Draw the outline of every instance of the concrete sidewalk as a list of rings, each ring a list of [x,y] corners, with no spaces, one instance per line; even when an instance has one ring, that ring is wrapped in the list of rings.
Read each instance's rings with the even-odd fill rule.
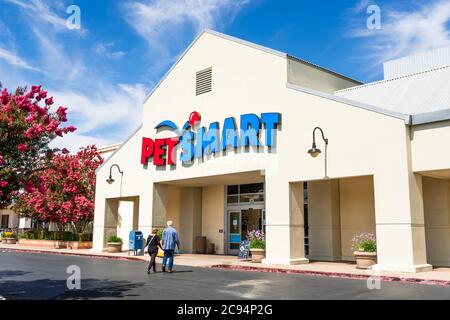
[[[397,281],[409,283],[417,283],[450,286],[450,268],[436,268],[432,271],[419,273],[381,272],[376,273],[371,270],[361,270],[356,268],[354,263],[346,262],[312,262],[305,264],[288,266],[282,265],[271,265],[239,260],[236,256],[210,255],[182,254],[176,257],[176,264],[184,266],[217,268],[222,269],[259,272],[263,272],[299,274],[303,274],[354,279],[363,279],[375,276],[380,278],[383,281]],[[59,254],[107,259],[130,260],[144,262],[148,262],[148,256],[134,256],[125,252],[112,254],[107,252],[100,253],[89,250],[53,249],[0,244],[0,251],[10,251]],[[158,262],[162,261],[159,257]]]

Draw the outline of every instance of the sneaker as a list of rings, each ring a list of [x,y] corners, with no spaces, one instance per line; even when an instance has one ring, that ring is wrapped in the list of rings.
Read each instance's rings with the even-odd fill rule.
[[[176,271],[172,270],[169,270],[168,273],[174,273]]]
[[[165,266],[162,266],[162,272],[166,272]]]
[[[150,270],[147,270],[147,274],[150,274]]]

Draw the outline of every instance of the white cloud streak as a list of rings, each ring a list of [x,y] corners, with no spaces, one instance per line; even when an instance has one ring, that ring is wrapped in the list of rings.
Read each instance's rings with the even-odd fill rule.
[[[144,2],[138,2],[136,1],[128,3],[126,7],[127,14],[126,19],[130,25],[140,35],[144,38],[152,49],[161,53],[166,54],[171,51],[169,44],[174,42],[179,45],[186,35],[195,35],[205,28],[212,28],[219,27],[224,21],[231,22],[235,16],[249,0],[181,0],[177,1],[157,0],[151,0]]]
[[[23,69],[34,71],[40,71],[36,68],[30,65],[20,57],[12,52],[0,47],[0,59],[4,60],[5,61],[9,64],[15,67],[17,67]]]
[[[74,134],[69,135],[73,137],[67,141],[65,137],[58,142],[58,146],[68,147],[69,150],[75,151],[81,146],[87,143],[91,144],[96,141],[97,146],[102,146],[123,141],[142,121],[143,102],[148,91],[146,87],[140,84],[135,85],[121,84],[117,86],[103,87],[93,95],[88,95],[66,90],[48,90],[55,98],[55,102],[59,105],[68,106],[68,118],[75,124],[78,129]],[[104,130],[109,130],[106,135]]]
[[[40,0],[29,0],[25,1],[19,0],[1,0],[9,3],[14,4],[23,9],[32,17],[33,17],[41,23],[44,22],[52,26],[55,30],[60,31],[68,31],[66,24],[66,20],[62,18],[52,11],[46,3]]]
[[[438,47],[446,46],[450,44],[450,32],[449,28],[450,16],[450,1],[446,0],[437,0],[407,11],[402,11],[392,10],[387,7],[381,6],[381,14],[382,30],[369,30],[365,28],[352,29],[346,36],[363,39],[367,55],[370,59],[376,63],[380,63],[400,57],[429,50]],[[359,7],[365,1],[361,1],[358,5]]]

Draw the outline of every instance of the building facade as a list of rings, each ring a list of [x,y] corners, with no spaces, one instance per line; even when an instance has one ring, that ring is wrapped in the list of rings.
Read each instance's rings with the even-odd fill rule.
[[[420,109],[427,112],[421,113],[400,109],[402,92],[397,88],[389,99],[390,89],[383,89],[384,83],[365,84],[292,56],[212,31],[203,31],[155,88],[144,103],[142,124],[97,171],[96,200],[94,227],[94,251],[102,251],[110,234],[121,234],[126,240],[129,229],[141,230],[146,237],[152,227],[163,227],[170,218],[179,230],[183,252],[194,252],[196,236],[206,236],[218,254],[235,254],[247,231],[257,229],[266,231],[266,263],[283,264],[307,263],[309,259],[331,261],[354,260],[350,240],[359,232],[376,233],[378,261],[375,270],[417,272],[430,269],[434,265],[450,265],[450,153],[444,144],[450,136],[450,112],[444,110]],[[368,89],[380,92],[385,99],[363,100],[377,93],[361,92]],[[450,108],[450,100],[443,99],[441,106]],[[396,85],[396,77],[385,81]],[[398,81],[405,81],[403,74]]]

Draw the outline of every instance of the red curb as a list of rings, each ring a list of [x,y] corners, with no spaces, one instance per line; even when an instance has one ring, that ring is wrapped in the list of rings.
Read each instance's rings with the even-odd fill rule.
[[[317,276],[322,276],[335,278],[354,279],[366,279],[372,277],[372,275],[362,275],[346,273],[334,272],[314,271],[302,270],[298,270],[275,268],[253,267],[249,266],[229,265],[214,265],[209,268],[239,271],[260,272],[274,273],[293,274],[299,274]],[[380,276],[374,275],[382,281],[389,282],[399,282],[411,284],[440,285],[438,286],[450,286],[450,281],[442,280],[434,280],[411,278],[406,278],[391,276]]]
[[[72,252],[61,252],[41,250],[24,249],[16,248],[0,248],[1,253],[2,252],[8,252],[15,251],[13,252],[32,253],[52,254],[57,255],[65,255],[83,257],[96,258],[98,259],[115,260],[143,262],[147,262],[145,260],[135,257],[130,256],[122,257],[113,256],[109,256],[94,254],[87,254]]]

